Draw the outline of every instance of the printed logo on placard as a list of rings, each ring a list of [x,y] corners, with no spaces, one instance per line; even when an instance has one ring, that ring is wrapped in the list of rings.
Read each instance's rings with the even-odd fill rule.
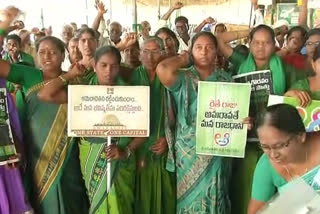
[[[229,133],[227,132],[228,133],[224,133],[223,136],[219,133],[216,133],[214,137],[215,143],[218,145],[223,146],[227,146],[230,142],[230,137],[231,137]]]

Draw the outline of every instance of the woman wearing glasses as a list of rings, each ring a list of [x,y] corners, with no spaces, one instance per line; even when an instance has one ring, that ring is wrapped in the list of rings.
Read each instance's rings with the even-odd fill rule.
[[[260,209],[278,192],[282,192],[292,184],[291,182],[300,177],[316,190],[320,191],[320,183],[317,178],[320,174],[320,132],[306,133],[304,125],[297,110],[293,107],[286,104],[279,104],[268,107],[258,120],[258,134],[262,149],[264,153],[260,159],[255,170],[252,191],[252,198],[249,205],[248,214],[254,214]]]

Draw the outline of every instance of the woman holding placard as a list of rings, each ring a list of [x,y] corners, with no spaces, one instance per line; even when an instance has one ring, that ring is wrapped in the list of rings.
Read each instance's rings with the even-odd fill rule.
[[[176,171],[177,179],[177,213],[230,213],[230,203],[228,195],[228,184],[231,166],[230,161],[220,157],[196,155],[195,143],[197,104],[197,84],[199,80],[211,81],[228,82],[232,81],[231,76],[227,73],[223,71],[219,71],[215,69],[215,60],[217,52],[217,40],[211,33],[205,32],[200,32],[192,38],[191,49],[191,58],[189,53],[185,52],[180,55],[163,60],[157,67],[157,74],[162,84],[170,91],[174,98],[177,111],[176,115],[177,123],[168,123],[174,125],[177,133],[168,134],[169,153],[167,163],[167,169],[171,171]],[[190,57],[193,61],[193,65],[186,69],[179,69],[190,64]],[[176,136],[176,139],[171,139],[170,136]],[[172,118],[171,114],[168,118]]]
[[[14,83],[22,85],[26,95],[27,118],[25,126],[25,141],[27,146],[25,146],[27,163],[26,172],[26,178],[30,181],[32,189],[30,195],[31,203],[36,213],[54,214],[77,213],[88,213],[88,203],[85,190],[84,183],[81,177],[81,173],[78,155],[78,149],[74,144],[70,143],[70,139],[66,135],[67,110],[66,105],[57,105],[40,101],[37,96],[38,91],[48,82],[62,74],[61,65],[64,58],[64,43],[56,37],[45,37],[38,41],[36,47],[38,55],[38,62],[40,63],[42,70],[17,64],[10,64],[0,59],[0,76]],[[17,14],[17,9],[10,12],[0,24],[0,35],[3,36],[8,27]]]
[[[105,138],[92,138],[86,138],[74,139],[79,142],[81,168],[90,202],[90,209],[89,213],[109,213],[132,214],[134,210],[135,170],[136,172],[135,151],[145,140],[145,138],[112,138],[112,145],[108,146]],[[121,57],[120,52],[114,47],[106,46],[98,49],[95,54],[93,64],[94,73],[88,81],[88,85],[104,85],[111,86],[115,85],[122,86],[126,85],[124,81],[119,75]],[[39,96],[44,100],[51,102],[66,103],[68,102],[66,90],[62,90],[67,86],[62,79],[68,82],[77,80],[87,74],[86,68],[78,64],[73,66],[71,70],[60,78],[56,78],[40,91]],[[107,161],[112,161],[112,169],[111,189],[107,192]]]
[[[320,188],[319,174],[320,176],[320,132],[306,133],[304,125],[296,108],[286,104],[277,104],[279,105],[270,106],[260,116],[257,124],[260,143],[261,148],[264,152],[257,165],[255,170],[252,191],[252,198],[248,210],[248,214],[254,214],[264,207],[269,200],[278,192],[286,191],[296,181],[301,178],[315,190],[319,192]]]

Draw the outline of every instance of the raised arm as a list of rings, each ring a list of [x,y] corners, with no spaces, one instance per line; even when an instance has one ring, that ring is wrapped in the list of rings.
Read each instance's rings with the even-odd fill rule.
[[[105,5],[102,3],[103,2],[97,1],[95,6],[98,11],[98,13],[94,20],[94,21],[92,25],[92,29],[96,30],[96,32],[99,28],[99,26],[101,22],[102,19],[103,21],[103,16],[107,11],[107,9],[105,9]],[[101,33],[103,33],[102,31]]]
[[[234,50],[230,47],[229,42],[239,39],[244,38],[249,36],[249,30],[241,30],[243,31],[225,32],[223,33],[218,35],[217,37],[218,43],[218,47],[219,49],[225,57],[229,57],[232,55],[233,51]]]
[[[21,11],[17,8],[12,6],[10,6],[8,7],[2,11],[2,20],[0,23],[0,39],[4,39],[8,31],[13,20],[17,17],[20,12]],[[0,60],[0,77],[5,78],[7,78],[10,70],[11,65],[7,62],[1,59]]]
[[[156,70],[158,76],[161,82],[164,86],[169,88],[172,86],[177,82],[178,78],[178,73],[177,71],[178,69],[188,65],[190,56],[188,52],[182,52],[181,54],[177,56],[171,57],[160,62]]]
[[[199,33],[206,24],[211,24],[216,23],[216,20],[211,17],[209,17],[205,19],[194,29],[194,32]]]
[[[301,26],[307,26],[307,22],[308,8],[307,10],[308,4],[308,0],[302,0],[302,4],[300,10],[300,12],[298,20],[298,25]]]
[[[37,95],[39,99],[45,102],[57,103],[58,104],[63,104],[67,103],[67,93],[65,89],[69,81],[70,81],[81,75],[86,71],[83,70],[86,70],[81,67],[82,66],[77,64],[72,67],[70,71],[64,74],[63,74],[56,78],[50,81],[39,91]]]
[[[138,34],[130,32],[132,33],[127,33],[123,39],[117,44],[116,45],[115,47],[120,51],[122,51],[134,44],[137,40],[137,35]]]
[[[183,3],[179,2],[176,2],[161,18],[163,20],[168,20],[173,12],[178,9],[182,8],[184,6]]]

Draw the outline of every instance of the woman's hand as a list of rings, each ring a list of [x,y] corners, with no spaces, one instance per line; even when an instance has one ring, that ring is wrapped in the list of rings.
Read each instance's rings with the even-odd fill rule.
[[[153,153],[157,155],[161,155],[167,151],[168,150],[168,146],[167,141],[165,137],[161,137],[161,139],[160,137],[158,141],[157,139],[157,141],[154,145],[150,147],[150,149]]]
[[[117,160],[123,160],[127,159],[128,155],[126,151],[122,149],[121,149],[116,145],[111,145],[107,147],[106,147],[107,159],[108,161]]]
[[[247,126],[247,130],[250,131],[253,129],[253,119],[251,117],[247,117],[243,119],[243,124],[246,124]]]
[[[292,89],[294,90],[290,90],[285,93],[284,96],[291,97],[295,97],[299,102],[301,107],[305,107],[309,105],[310,104],[312,100],[310,96],[307,91],[298,90]]]

